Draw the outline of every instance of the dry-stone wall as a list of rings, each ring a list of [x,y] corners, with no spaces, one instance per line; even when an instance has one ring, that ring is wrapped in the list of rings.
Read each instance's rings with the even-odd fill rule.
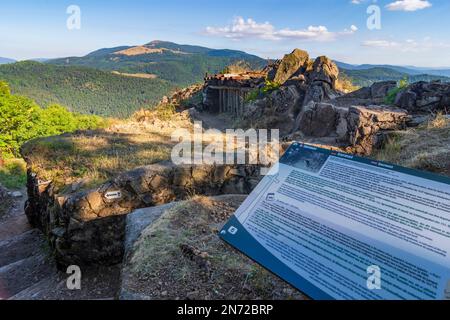
[[[55,253],[56,259],[60,266],[71,264],[112,264],[120,262],[122,258],[125,227],[125,216],[137,208],[150,207],[188,198],[193,195],[248,194],[256,185],[261,177],[258,168],[254,166],[176,166],[169,162],[165,162],[136,169],[125,173],[93,190],[62,196],[55,193],[51,182],[41,182],[37,176],[31,172],[28,173],[28,188],[29,200],[25,211],[32,225],[41,229],[47,236]]]

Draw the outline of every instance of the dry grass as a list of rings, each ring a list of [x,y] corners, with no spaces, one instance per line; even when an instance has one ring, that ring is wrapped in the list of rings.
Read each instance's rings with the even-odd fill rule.
[[[357,90],[361,88],[360,87],[353,85],[351,79],[346,76],[341,76],[336,82],[336,89],[346,94]]]
[[[433,172],[446,175],[450,175],[450,120],[442,115],[438,115],[435,119],[417,128],[401,132],[396,132],[384,148],[376,153],[375,157],[380,160],[398,164],[404,166]]]
[[[152,79],[156,79],[158,76],[154,74],[142,73],[123,73],[116,71],[112,71],[113,74],[129,77],[136,78]]]
[[[300,293],[222,241],[217,234],[223,225],[235,211],[244,197],[235,197],[220,201],[205,197],[197,197],[179,204],[165,212],[163,216],[145,230],[135,246],[135,250],[130,263],[134,286],[133,290],[156,299],[184,299],[188,298],[201,299],[295,299],[304,298]]]
[[[24,187],[26,183],[26,163],[21,159],[16,159],[6,159],[2,165],[0,165],[0,184],[11,190],[20,189]]]
[[[126,121],[118,121],[107,129],[91,131],[86,131],[35,140],[28,143],[23,147],[22,153],[34,172],[44,181],[52,181],[59,191],[68,191],[77,185],[76,189],[95,187],[125,171],[131,170],[137,167],[151,164],[169,159],[173,144],[171,140],[171,135],[174,128],[181,124],[154,125],[146,122]],[[184,125],[189,126],[189,122],[185,120]]]

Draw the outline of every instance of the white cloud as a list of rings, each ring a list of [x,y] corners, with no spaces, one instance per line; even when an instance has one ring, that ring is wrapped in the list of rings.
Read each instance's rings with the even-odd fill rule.
[[[450,48],[450,43],[440,42],[435,42],[429,37],[422,40],[409,39],[402,41],[380,40],[368,40],[363,42],[362,45],[366,47],[378,48],[382,49],[398,51],[403,52],[423,52],[436,50],[441,49],[446,49]]]
[[[242,17],[236,17],[233,21],[231,25],[223,27],[213,27],[209,26],[205,29],[207,34],[215,36],[220,36],[232,39],[256,38],[268,40],[293,39],[303,40],[324,41],[334,40],[338,36],[356,33],[358,29],[354,24],[348,29],[341,32],[330,32],[326,26],[310,26],[306,29],[294,30],[287,28],[277,30],[270,22],[259,23],[251,18],[245,19]]]
[[[363,42],[363,46],[368,47],[383,48],[387,48],[398,47],[400,44],[397,42],[385,40],[368,40]]]
[[[262,23],[258,23],[251,18],[245,19],[242,17],[236,17],[233,21],[232,25],[230,26],[216,28],[214,27],[207,27],[206,30],[207,33],[213,35],[217,35],[235,39],[243,38],[252,36],[261,38],[266,39],[273,39],[275,30],[273,26],[268,22]]]
[[[398,0],[387,5],[386,8],[391,11],[408,11],[410,12],[425,9],[431,7],[432,5],[429,1],[425,0]]]

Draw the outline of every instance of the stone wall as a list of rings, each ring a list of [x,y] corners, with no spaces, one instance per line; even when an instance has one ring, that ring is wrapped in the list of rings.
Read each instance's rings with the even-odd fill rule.
[[[95,189],[67,195],[55,195],[52,182],[41,182],[36,175],[29,171],[27,184],[29,199],[26,209],[26,213],[31,224],[40,229],[47,235],[59,266],[66,266],[70,264],[114,264],[122,261],[125,226],[125,216],[137,208],[149,207],[187,198],[194,195],[247,194],[256,186],[260,179],[259,168],[251,166],[176,166],[169,162],[165,162],[136,169],[122,174],[113,180]]]

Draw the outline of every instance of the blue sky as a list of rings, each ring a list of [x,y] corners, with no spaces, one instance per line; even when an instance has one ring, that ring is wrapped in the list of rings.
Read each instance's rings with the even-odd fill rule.
[[[0,7],[0,56],[18,59],[80,56],[103,47],[144,44],[156,39],[186,44],[194,44],[217,48],[239,49],[267,58],[277,58],[297,47],[309,51],[312,56],[327,55],[334,59],[356,64],[369,63],[380,63],[434,67],[450,66],[450,18],[450,1],[446,0],[288,0],[230,0],[226,1],[186,0],[141,1],[137,0],[120,1],[114,0],[73,0],[69,1],[43,0],[16,0],[2,3]],[[81,30],[69,30],[65,24],[69,16],[66,11],[70,5],[77,5],[81,11]],[[369,30],[367,26],[367,8],[371,5],[377,5],[381,11],[381,30]]]

